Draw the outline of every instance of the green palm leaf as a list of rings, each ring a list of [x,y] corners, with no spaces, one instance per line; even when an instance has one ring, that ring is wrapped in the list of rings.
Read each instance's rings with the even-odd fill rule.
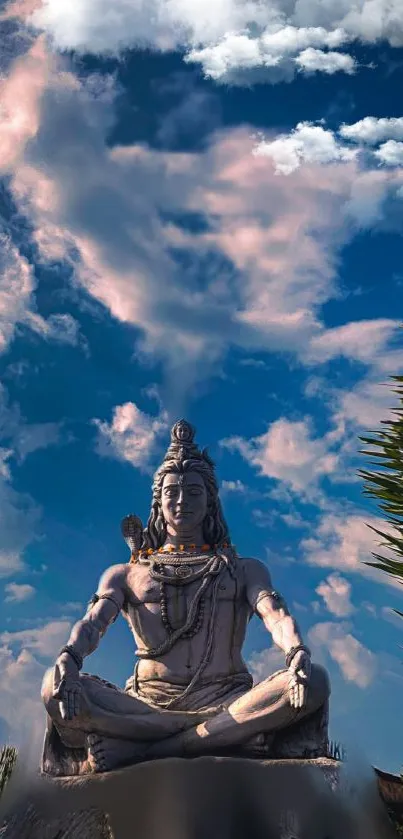
[[[364,564],[378,569],[398,580],[403,584],[403,375],[390,377],[394,385],[391,389],[399,398],[399,406],[392,411],[393,419],[382,421],[380,430],[359,438],[368,448],[362,449],[360,453],[366,457],[370,458],[369,465],[376,469],[360,469],[359,474],[363,481],[363,494],[377,501],[386,523],[391,529],[389,533],[368,525],[382,540],[378,547],[388,549],[388,556],[372,552],[373,562],[365,562]],[[402,618],[403,613],[393,610]]]

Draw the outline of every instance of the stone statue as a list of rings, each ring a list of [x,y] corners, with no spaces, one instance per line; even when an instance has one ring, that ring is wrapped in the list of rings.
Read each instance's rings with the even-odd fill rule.
[[[98,772],[154,758],[229,754],[277,757],[316,757],[326,755],[329,685],[327,671],[314,663],[282,596],[274,590],[268,568],[256,559],[239,557],[230,539],[220,502],[213,464],[206,450],[200,451],[194,441],[194,428],[182,419],[172,429],[170,446],[154,478],[151,513],[145,530],[136,515],[124,518],[121,529],[131,551],[131,562],[107,568],[82,620],[76,623],[53,668],[45,674],[42,691],[48,721],[41,770],[58,775]],[[122,611],[136,640],[138,664],[123,690],[96,676],[80,673],[84,658],[95,650],[105,632]],[[241,654],[249,618],[256,613],[285,655],[285,668],[255,685]]]

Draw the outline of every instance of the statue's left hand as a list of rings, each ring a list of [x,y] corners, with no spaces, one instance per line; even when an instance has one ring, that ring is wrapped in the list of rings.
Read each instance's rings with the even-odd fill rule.
[[[300,650],[295,655],[292,660],[288,670],[290,678],[289,687],[289,698],[291,706],[297,709],[304,708],[307,698],[308,685],[311,673],[311,663],[310,656],[304,651]]]

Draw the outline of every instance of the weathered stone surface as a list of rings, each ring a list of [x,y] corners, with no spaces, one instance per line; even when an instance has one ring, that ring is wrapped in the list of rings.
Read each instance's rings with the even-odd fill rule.
[[[62,817],[50,820],[40,818],[32,805],[24,806],[22,805],[4,827],[0,829],[0,839],[35,839],[68,839],[113,839],[107,816],[98,810],[86,810],[82,812],[73,812]]]
[[[393,839],[393,834],[377,791],[375,775],[372,783],[344,780],[342,765],[328,759],[269,761],[206,757],[191,760],[178,759],[155,761],[104,774],[67,778],[39,778],[30,787],[29,813],[27,799],[14,803],[14,815],[1,835],[1,839],[104,839],[108,836],[106,821],[98,815],[101,808],[109,817],[113,839],[133,839],[147,836],[147,839],[268,839]]]

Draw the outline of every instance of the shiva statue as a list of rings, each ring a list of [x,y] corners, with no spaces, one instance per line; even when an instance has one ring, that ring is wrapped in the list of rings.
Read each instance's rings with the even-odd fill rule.
[[[268,567],[257,559],[239,556],[231,540],[221,507],[214,465],[205,449],[201,451],[194,441],[195,429],[183,419],[174,425],[167,454],[154,476],[151,511],[146,528],[133,514],[122,521],[123,533],[131,550],[131,561],[107,568],[82,620],[74,624],[68,642],[43,680],[42,697],[48,714],[41,771],[55,775],[97,773],[143,761],[168,757],[190,758],[205,755],[311,758],[327,755],[328,701],[331,690],[327,673],[320,665],[311,663],[311,654],[282,596],[274,590]],[[126,619],[135,639],[137,664],[124,690],[94,675],[81,672],[84,659],[92,653],[120,612]],[[256,614],[285,656],[285,668],[255,684],[241,653],[249,621]]]

